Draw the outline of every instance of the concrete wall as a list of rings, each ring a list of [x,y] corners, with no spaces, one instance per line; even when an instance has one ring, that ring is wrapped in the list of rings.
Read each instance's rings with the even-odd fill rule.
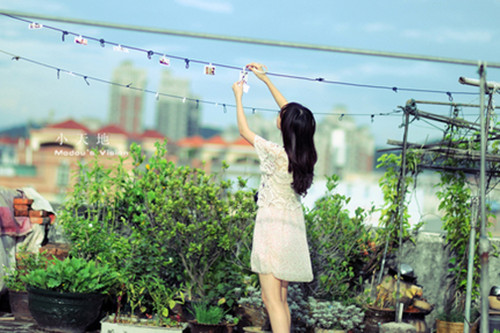
[[[417,277],[417,283],[423,287],[423,296],[429,303],[434,305],[434,309],[430,314],[426,316],[426,322],[429,327],[433,327],[436,318],[443,310],[451,280],[447,277],[449,255],[447,249],[445,249],[445,242],[443,234],[421,232],[416,238],[415,244],[409,242],[405,243],[403,247],[402,262],[412,266]],[[488,290],[494,285],[500,285],[500,258],[490,256],[489,267],[489,285]],[[490,243],[500,246],[500,238],[493,238]],[[388,264],[396,264],[393,261]]]

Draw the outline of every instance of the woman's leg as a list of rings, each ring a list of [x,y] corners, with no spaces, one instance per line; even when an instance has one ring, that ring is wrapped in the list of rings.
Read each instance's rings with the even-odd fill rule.
[[[287,318],[289,330],[291,330],[291,315],[287,299],[287,292],[289,283],[290,282],[281,280],[281,299],[284,306],[285,311],[287,315]]]
[[[259,278],[262,292],[262,297],[270,318],[273,333],[290,333],[290,313],[288,307],[286,296],[286,289],[288,285],[288,282],[277,279],[271,274],[259,274]]]

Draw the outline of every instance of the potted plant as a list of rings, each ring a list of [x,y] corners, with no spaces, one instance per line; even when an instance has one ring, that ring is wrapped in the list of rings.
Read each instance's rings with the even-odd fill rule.
[[[363,327],[364,314],[361,308],[360,308],[355,305],[343,305],[342,303],[334,301],[321,301],[309,296],[308,300],[309,312],[309,317],[307,321],[308,326],[313,327],[316,333],[337,332],[347,332],[356,328],[361,330]]]
[[[440,312],[436,318],[436,333],[458,333],[464,331],[465,320],[464,311],[459,305],[455,305]],[[470,332],[474,333],[478,331],[479,321],[479,312],[477,308],[474,308],[471,314],[470,321]]]
[[[189,325],[192,333],[223,333],[228,323],[224,320],[226,316],[226,311],[219,305],[211,305],[207,302],[204,301],[200,302],[192,302],[192,313],[194,316],[194,320],[189,321]]]
[[[149,279],[143,278],[140,283],[133,286],[129,285],[126,287],[128,291],[128,300],[130,311],[129,315],[124,315],[119,311],[120,305],[116,313],[106,318],[101,321],[101,332],[128,333],[136,333],[182,332],[187,325],[181,317],[179,307],[184,304],[184,293],[181,289],[175,290],[166,286],[164,282],[155,277],[150,277]],[[145,300],[146,291],[152,298],[151,313],[147,313],[148,308],[142,305]],[[141,317],[135,315],[137,307],[143,314]]]
[[[62,261],[54,259],[47,262],[47,267],[36,269],[21,278],[27,286],[30,312],[39,326],[48,330],[64,330],[72,332],[84,332],[86,328],[98,319],[105,294],[111,291],[117,283],[118,273],[105,264],[99,264],[95,261],[69,257]]]
[[[25,250],[22,250],[16,254],[16,261],[15,266],[6,268],[6,273],[3,278],[4,282],[9,294],[9,303],[12,313],[16,320],[26,320],[30,321],[33,320],[28,305],[28,293],[26,288],[26,284],[21,278],[36,269],[46,267],[46,258],[37,253],[33,253]]]
[[[251,284],[248,284],[245,289],[243,296],[238,299],[238,312],[242,319],[242,322],[245,326],[262,328],[268,320],[268,315],[262,300],[261,292],[258,288]]]
[[[234,316],[228,313],[228,314],[225,315],[224,320],[224,321],[226,325],[226,329],[227,333],[232,333],[235,327],[239,324],[240,320],[240,318],[236,316]]]

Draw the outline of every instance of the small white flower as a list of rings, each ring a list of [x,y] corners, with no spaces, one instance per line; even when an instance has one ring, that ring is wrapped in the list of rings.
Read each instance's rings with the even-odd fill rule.
[[[92,223],[89,223],[89,228],[92,228],[93,227]]]

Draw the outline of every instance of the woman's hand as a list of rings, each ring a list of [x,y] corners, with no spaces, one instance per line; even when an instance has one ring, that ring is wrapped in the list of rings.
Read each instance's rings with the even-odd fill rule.
[[[240,100],[241,101],[243,93],[243,82],[241,81],[236,81],[232,86],[232,87],[236,100]]]
[[[246,68],[253,72],[258,78],[266,84],[279,107],[281,108],[288,103],[285,97],[281,93],[274,85],[266,74],[267,72],[267,66],[257,63],[251,63],[247,65],[246,64]]]
[[[249,63],[251,64],[247,64],[246,67],[247,68],[255,74],[260,80],[265,81],[267,78],[267,74],[266,76],[267,71],[267,67],[264,65],[257,63]]]

